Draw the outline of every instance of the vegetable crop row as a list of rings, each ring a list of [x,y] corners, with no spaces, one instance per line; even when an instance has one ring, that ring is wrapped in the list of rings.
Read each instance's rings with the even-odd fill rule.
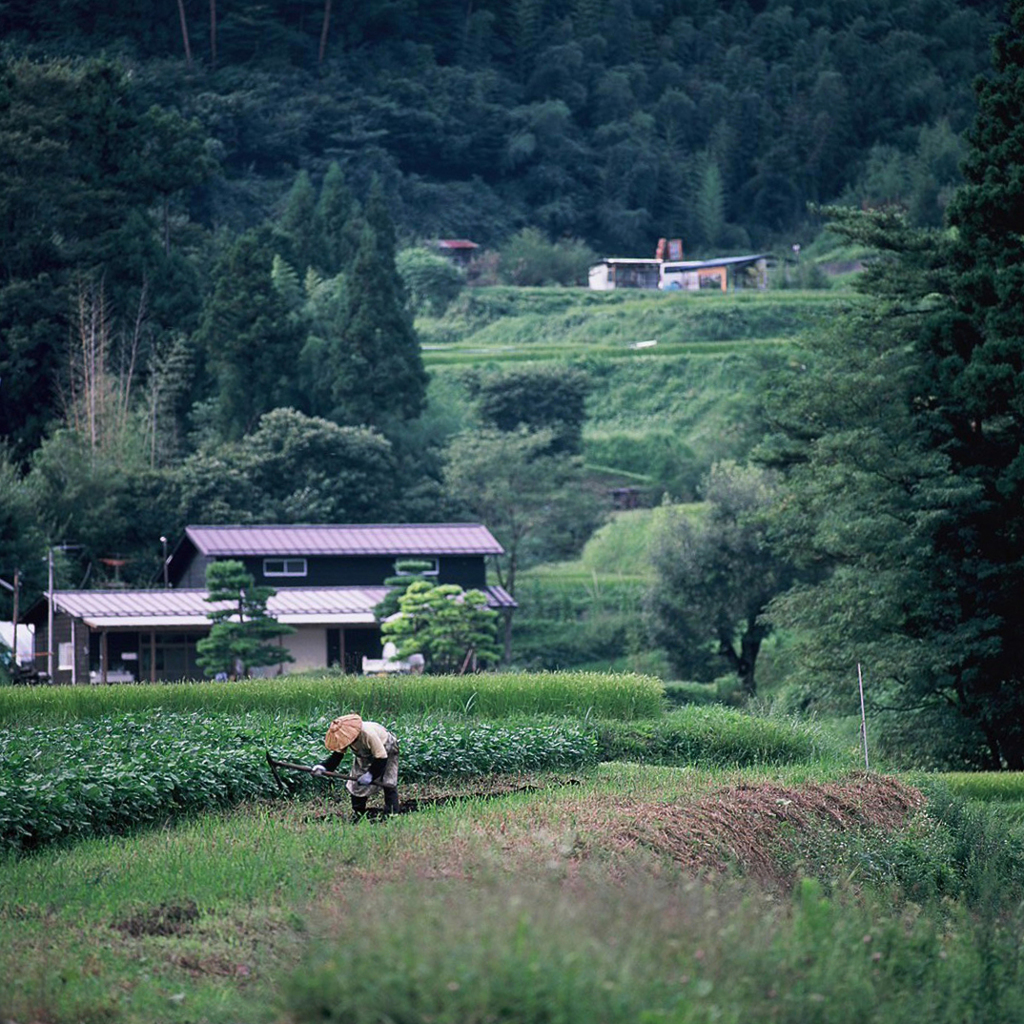
[[[153,715],[121,714],[80,721],[0,731],[0,849],[28,850],[50,842],[125,831],[133,827],[162,822],[187,813],[222,807],[280,793],[264,758],[268,749],[278,758],[312,764],[325,754],[323,742],[330,716],[302,717],[165,712]],[[595,763],[598,757],[595,732],[572,720],[541,720],[512,724],[422,718],[391,724],[401,740],[401,779],[408,781],[457,776],[539,770],[568,770]]]

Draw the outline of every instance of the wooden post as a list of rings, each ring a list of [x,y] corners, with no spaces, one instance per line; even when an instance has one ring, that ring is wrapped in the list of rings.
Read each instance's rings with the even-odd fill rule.
[[[865,766],[865,770],[869,772],[868,743],[867,738],[863,680],[861,665],[858,661],[857,667],[860,696],[861,718],[861,730],[862,734]]]

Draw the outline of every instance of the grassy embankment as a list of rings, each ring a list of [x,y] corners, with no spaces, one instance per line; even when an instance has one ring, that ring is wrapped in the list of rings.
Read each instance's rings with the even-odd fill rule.
[[[794,336],[827,320],[856,298],[845,292],[773,292],[720,295],[644,292],[591,292],[585,289],[469,288],[444,317],[418,320],[426,364],[432,375],[431,398],[434,414],[457,426],[465,415],[466,401],[458,380],[462,370],[508,368],[518,363],[564,362],[587,370],[591,386],[584,436],[584,457],[592,470],[624,484],[635,483],[658,495],[664,490],[685,497],[715,459],[742,456],[757,437],[752,403],[756,380],[769,367],[779,364]],[[639,348],[633,346],[652,341],[657,345]]]
[[[693,500],[701,478],[714,461],[730,458],[742,460],[761,435],[755,397],[758,379],[769,369],[785,363],[793,338],[832,317],[856,297],[847,292],[770,291],[765,293],[701,294],[626,292],[597,293],[582,289],[489,289],[469,289],[444,318],[418,321],[431,374],[432,415],[444,421],[445,430],[457,429],[466,422],[468,400],[459,378],[466,369],[496,370],[524,362],[557,362],[586,369],[591,387],[583,436],[584,454],[596,500],[603,500],[609,487],[638,486],[645,504],[656,506],[665,492],[677,500]],[[516,618],[513,655],[517,664],[531,668],[632,669],[668,677],[662,653],[646,649],[638,614],[649,572],[646,545],[653,513],[649,510],[615,514],[613,522],[593,539],[577,562],[537,568],[520,578],[521,609]],[[764,658],[766,678],[770,678],[770,650]],[[654,341],[658,345],[633,349],[638,341]]]
[[[523,1022],[768,1020],[794,1022],[1003,1021],[1020,1018],[1021,845],[1006,808],[1024,806],[1020,780],[999,782],[997,812],[951,794],[966,781],[857,774],[855,756],[806,726],[713,708],[635,717],[648,684],[625,678],[606,702],[606,727],[620,743],[619,759],[566,772],[528,772],[506,793],[488,775],[414,783],[402,791],[422,808],[382,823],[350,823],[347,802],[328,790],[292,798],[267,796],[132,832],[55,845],[18,858],[6,855],[0,875],[0,1018],[13,1021],[208,1022]],[[57,760],[74,761],[73,735],[100,742],[105,716],[158,721],[174,691],[180,716],[206,691],[225,714],[314,715],[316,681],[250,687],[106,688],[79,699],[40,692],[38,710],[21,694],[1,704],[5,735],[33,728],[62,730],[60,750],[39,749],[42,774]],[[475,715],[476,701],[434,712],[436,722],[465,726],[528,721],[514,709],[522,689],[494,719]],[[375,700],[354,681],[333,680],[331,699]],[[571,679],[532,680],[565,706]],[[732,746],[734,759],[700,760],[715,744]],[[426,806],[435,791],[448,801]]]

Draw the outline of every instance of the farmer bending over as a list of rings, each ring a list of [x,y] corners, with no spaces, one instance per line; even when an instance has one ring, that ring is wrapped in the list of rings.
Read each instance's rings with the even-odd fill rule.
[[[332,753],[313,769],[314,775],[337,770],[345,751],[351,748],[354,757],[350,780],[346,783],[356,821],[365,814],[368,797],[372,793],[374,784],[379,784],[383,791],[386,814],[398,813],[399,807],[397,786],[399,745],[395,736],[383,726],[375,722],[365,721],[356,713],[339,716],[331,722],[325,740],[325,745]]]

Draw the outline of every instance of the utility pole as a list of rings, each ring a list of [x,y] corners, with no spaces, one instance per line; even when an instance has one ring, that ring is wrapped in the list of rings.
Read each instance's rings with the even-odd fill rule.
[[[47,669],[50,684],[54,683],[54,658],[55,654],[54,635],[54,578],[55,574],[54,555],[54,550],[67,551],[80,549],[81,545],[69,544],[60,544],[48,546],[48,585],[47,594],[48,604]]]

